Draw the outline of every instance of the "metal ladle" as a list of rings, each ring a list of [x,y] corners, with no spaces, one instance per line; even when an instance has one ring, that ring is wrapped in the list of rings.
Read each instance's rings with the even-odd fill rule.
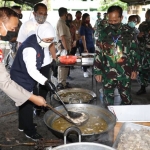
[[[52,111],[67,121],[77,126],[80,126],[87,122],[87,121],[89,117],[86,113],[86,116],[88,118],[86,118],[80,122],[77,123],[73,121],[73,118],[72,120],[68,118],[64,115],[55,109],[50,105],[46,104],[46,107],[50,108]]]
[[[56,91],[56,89],[55,85],[51,82],[49,82],[49,85],[53,91],[56,95],[63,105],[69,117],[74,119],[78,118],[82,116],[82,113],[70,111],[66,108],[66,106],[63,101],[62,101],[60,97]]]
[[[70,111],[66,108],[66,106],[62,100],[61,99],[57,92],[55,90],[55,93],[58,98],[62,103],[66,111],[70,118],[74,118],[72,119],[78,118],[82,116],[82,113]]]

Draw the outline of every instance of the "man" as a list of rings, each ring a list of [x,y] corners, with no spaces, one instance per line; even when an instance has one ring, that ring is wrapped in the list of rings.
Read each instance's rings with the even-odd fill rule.
[[[26,102],[27,100],[32,102],[36,104],[37,105],[42,106],[46,106],[46,102],[45,102],[44,98],[43,98],[39,96],[34,95],[26,90],[24,89],[12,80],[11,81],[9,73],[6,70],[4,64],[2,63],[3,55],[1,51],[0,56],[0,89],[4,92],[15,102],[16,106],[20,106]],[[9,30],[10,31],[15,31],[15,29],[17,26],[19,21],[18,18],[17,14],[11,9],[7,7],[1,7],[0,10],[0,32],[2,36],[6,36]]]
[[[26,40],[26,38],[35,33],[35,29],[40,25],[45,23],[46,22],[47,14],[47,8],[45,4],[41,3],[37,3],[34,7],[34,13],[33,11],[34,18],[33,18],[22,24],[21,28],[20,28],[17,40],[19,43],[20,46],[22,42]],[[49,48],[47,46],[44,50],[44,53],[45,55],[43,64],[41,70],[40,68],[40,72],[46,77],[49,78],[50,64],[52,62],[52,58],[55,59],[56,59],[55,48],[54,44],[52,43]],[[39,87],[39,95],[45,98],[45,100],[48,92],[48,91],[45,86],[44,86],[40,84]],[[36,115],[40,115],[40,113],[42,109],[38,107],[36,107],[38,108],[34,111]],[[34,93],[37,93],[38,90],[35,87]],[[50,56],[49,51],[50,48],[50,52],[52,56]]]
[[[75,32],[75,40],[73,42],[73,46],[71,50],[71,54],[74,55],[76,54],[77,48],[79,48],[79,39],[81,38],[79,32],[79,30],[81,26],[81,19],[82,15],[81,11],[77,11],[75,15],[76,18],[74,18],[76,19],[72,21],[72,25],[73,25],[76,31]]]
[[[96,54],[94,62],[94,72],[96,80],[103,83],[104,93],[106,104],[107,105],[113,105],[114,103],[114,89],[117,88],[120,94],[122,101],[121,105],[122,104],[127,105],[132,103],[131,96],[131,79],[135,79],[136,78],[137,66],[137,46],[134,37],[134,35],[128,30],[125,27],[121,22],[123,18],[122,13],[122,8],[118,6],[110,6],[107,11],[108,15],[108,20],[109,26],[104,29],[104,30],[100,32],[99,41],[99,47],[100,49],[96,51]]]
[[[140,59],[141,63],[140,61],[141,66],[139,74],[140,82],[141,82],[141,86],[140,90],[135,94],[139,95],[147,93],[146,92],[146,87],[148,86],[149,80],[150,63],[150,10],[147,10],[146,14],[145,15],[146,20],[139,25],[139,30],[140,32],[138,36],[139,45],[140,53],[141,61]]]
[[[49,82],[48,79],[39,72],[43,63],[44,55],[44,49],[45,47],[49,47],[53,42],[55,36],[54,31],[54,30],[51,25],[52,24],[46,23],[39,25],[36,30],[36,34],[34,34],[30,36],[23,42],[19,48],[17,53],[13,64],[11,68],[10,74],[12,79],[20,85],[30,92],[32,92],[36,84],[36,82],[38,82],[42,85],[46,85],[47,82]],[[28,101],[23,104],[23,105],[19,107],[19,131],[24,131],[26,137],[30,138],[35,141],[36,141],[42,138],[42,136],[41,135],[37,133],[35,128],[37,125],[33,123],[33,103],[32,103]]]
[[[22,24],[23,23],[19,20],[19,22],[18,26],[15,31],[16,32],[8,31],[8,34],[6,36],[2,36],[1,39],[5,41],[9,41],[10,45],[11,44],[13,52],[15,53],[17,48],[17,41],[16,41],[20,27]],[[16,5],[15,5],[10,8],[14,11],[15,11],[19,19],[20,19],[22,19],[23,15],[22,17],[21,7]]]
[[[62,50],[61,48],[63,55],[67,55],[70,52],[71,48],[71,36],[70,31],[67,25],[66,24],[67,13],[67,9],[63,7],[61,7],[60,9],[59,7],[58,14],[59,12],[59,17],[60,17],[57,23],[56,32],[57,38],[58,40],[61,44]],[[69,83],[66,82],[66,79],[68,75],[69,68],[68,67],[64,67],[60,66],[58,68],[58,83],[57,88],[59,89],[70,88],[70,87]]]
[[[97,14],[97,19],[94,26],[95,32],[95,37],[96,37],[100,36],[98,35],[99,31],[99,25],[102,19],[101,18],[101,13],[99,11]]]
[[[131,15],[130,17],[129,15],[128,22],[127,26],[132,30],[135,35],[136,40],[139,33],[139,31],[136,27],[136,26],[138,22],[137,16],[135,15]]]

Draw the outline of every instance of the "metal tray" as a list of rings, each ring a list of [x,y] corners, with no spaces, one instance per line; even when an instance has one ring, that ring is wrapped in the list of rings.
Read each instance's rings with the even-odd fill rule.
[[[146,126],[133,123],[124,123],[121,128],[119,132],[113,145],[113,148],[117,149],[118,145],[120,142],[120,138],[123,133],[124,133],[126,128],[130,127],[132,131],[133,130],[138,130],[145,129],[150,130],[150,127]]]
[[[94,57],[95,53],[81,53],[82,59],[82,63],[93,63],[94,61]],[[84,56],[94,56],[92,57],[88,57],[84,58]]]

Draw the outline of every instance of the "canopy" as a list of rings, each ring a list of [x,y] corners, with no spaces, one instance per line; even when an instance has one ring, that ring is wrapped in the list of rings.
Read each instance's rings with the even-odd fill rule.
[[[41,0],[2,0],[6,2],[9,1],[15,1],[13,2],[23,5],[21,4],[26,4],[32,7],[37,3],[43,1]]]
[[[143,5],[150,4],[150,0],[119,0],[126,3],[129,5]]]

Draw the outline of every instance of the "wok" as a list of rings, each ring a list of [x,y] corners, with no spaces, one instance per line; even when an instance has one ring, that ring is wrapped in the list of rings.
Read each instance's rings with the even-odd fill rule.
[[[82,141],[95,141],[100,138],[107,133],[113,129],[116,123],[116,118],[111,112],[106,109],[95,105],[85,104],[67,104],[66,106],[69,110],[80,111],[88,113],[89,115],[98,116],[106,121],[107,125],[107,129],[104,131],[100,133],[96,134],[82,134]],[[56,136],[60,138],[63,138],[63,133],[54,129],[53,129],[52,125],[53,121],[60,117],[54,113],[54,112],[50,110],[46,112],[44,116],[44,121],[47,126],[52,133]],[[63,114],[65,115],[66,113],[63,107],[64,106],[59,106],[55,108],[57,110]],[[70,139],[73,140],[74,142],[74,139]],[[74,137],[73,137],[71,138],[76,138]]]
[[[92,98],[88,100],[85,101],[85,98],[84,100],[80,99],[80,97],[75,95],[71,98],[73,99],[68,100],[64,100],[62,99],[64,103],[68,104],[66,103],[72,104],[87,103],[92,103],[95,99],[96,101],[96,95],[93,91],[81,88],[68,88],[70,89],[66,89],[58,91],[58,95],[65,94],[65,93],[69,93],[72,92],[70,93],[79,92],[81,93],[82,91],[83,93],[91,95]],[[53,99],[59,101],[56,95],[54,93],[53,98]]]

